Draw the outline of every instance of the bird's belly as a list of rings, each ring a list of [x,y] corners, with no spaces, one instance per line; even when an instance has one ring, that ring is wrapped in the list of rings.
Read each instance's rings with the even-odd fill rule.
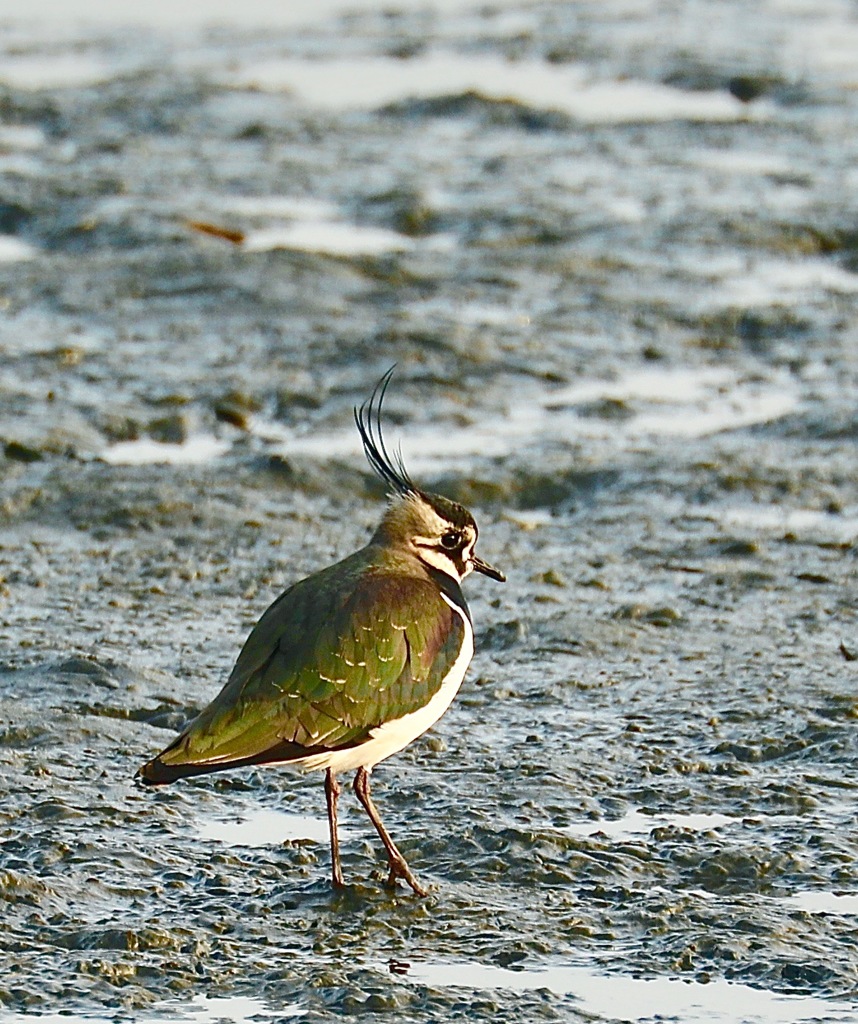
[[[354,747],[313,755],[296,763],[305,770],[330,768],[335,772],[345,772],[360,767],[370,768],[402,749],[427,730],[443,715],[453,700],[460,687],[474,651],[473,632],[469,619],[456,605],[448,601],[455,612],[461,616],[464,627],[464,636],[462,646],[456,659],[441,686],[428,703],[418,710],[384,723],[372,730],[368,739]]]

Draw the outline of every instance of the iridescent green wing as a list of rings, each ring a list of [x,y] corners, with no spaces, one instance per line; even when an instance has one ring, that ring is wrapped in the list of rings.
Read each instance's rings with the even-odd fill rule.
[[[277,747],[277,760],[294,760],[306,753],[352,746],[367,738],[374,727],[423,707],[440,687],[460,651],[465,627],[431,581],[376,571],[362,572],[348,560],[296,585],[271,606],[251,633],[225,688],[161,757],[162,764],[221,764],[258,758]]]

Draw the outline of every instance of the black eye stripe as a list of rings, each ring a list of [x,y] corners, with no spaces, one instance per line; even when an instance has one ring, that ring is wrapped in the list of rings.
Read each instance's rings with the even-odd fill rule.
[[[451,558],[463,550],[463,544],[457,544],[452,547],[445,547],[441,542],[430,542],[432,543],[417,542],[416,546],[423,549],[437,551]]]

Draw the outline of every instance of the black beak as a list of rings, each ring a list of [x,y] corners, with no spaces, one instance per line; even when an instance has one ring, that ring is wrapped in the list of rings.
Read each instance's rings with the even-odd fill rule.
[[[473,555],[471,559],[473,565],[473,569],[499,582],[505,582],[506,578],[504,574],[488,563]]]

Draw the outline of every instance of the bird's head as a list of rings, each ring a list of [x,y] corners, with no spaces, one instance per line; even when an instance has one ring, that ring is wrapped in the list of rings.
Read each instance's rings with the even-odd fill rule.
[[[391,503],[373,539],[398,547],[404,547],[426,565],[447,575],[459,582],[474,570],[501,582],[505,581],[504,574],[474,554],[478,530],[473,516],[465,507],[442,496],[418,489],[407,473],[400,450],[392,458],[386,447],[381,428],[381,406],[393,371],[392,367],[378,383],[369,399],[353,411],[368,462],[375,472],[389,487]]]

